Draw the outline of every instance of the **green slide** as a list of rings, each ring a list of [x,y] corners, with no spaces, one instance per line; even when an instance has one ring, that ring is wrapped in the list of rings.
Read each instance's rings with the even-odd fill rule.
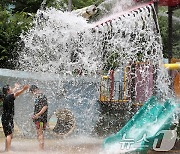
[[[173,104],[174,101],[169,99],[164,102],[158,102],[157,98],[153,96],[146,102],[145,103],[140,109],[128,122],[121,130],[114,135],[107,137],[104,141],[103,145],[105,149],[107,149],[115,145],[122,146],[118,148],[120,148],[123,150],[130,150],[130,151],[147,149],[152,147],[152,139],[154,139],[155,138],[157,133],[161,130],[168,130],[172,124],[171,122],[172,120],[173,115],[176,111],[176,109],[177,109],[175,104]]]

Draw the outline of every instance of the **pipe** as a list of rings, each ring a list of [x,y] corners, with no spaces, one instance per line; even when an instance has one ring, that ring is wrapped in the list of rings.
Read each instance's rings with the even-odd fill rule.
[[[175,70],[180,69],[180,63],[174,63],[172,64],[164,64],[164,67],[170,70]]]

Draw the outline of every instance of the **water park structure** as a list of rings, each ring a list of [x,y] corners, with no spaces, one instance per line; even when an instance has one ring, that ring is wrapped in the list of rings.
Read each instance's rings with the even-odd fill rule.
[[[125,124],[122,129],[115,134],[111,136],[106,138],[104,142],[104,146],[110,154],[113,150],[114,153],[123,152],[128,152],[141,149],[145,150],[147,145],[148,148],[152,148],[154,146],[152,142],[145,146],[145,142],[149,142],[148,139],[153,140],[156,136],[157,132],[161,130],[169,130],[173,123],[172,120],[173,115],[179,107],[177,103],[170,102],[174,100],[167,100],[163,103],[158,102],[156,98],[150,96],[157,95],[157,87],[155,87],[154,80],[157,80],[157,74],[152,71],[156,69],[150,62],[136,62],[131,64],[124,67],[121,71],[121,79],[116,81],[117,75],[115,75],[112,69],[107,76],[102,76],[100,87],[100,91],[99,102],[103,104],[103,108],[107,108],[109,107],[116,108],[122,104],[129,102],[133,102],[133,106],[142,106],[138,112]],[[171,89],[178,100],[179,100],[180,86],[179,74],[180,66],[178,59],[171,59],[171,63],[162,65],[165,68],[172,71],[171,77]],[[130,145],[135,143],[129,143],[133,141],[137,143],[139,138],[140,143],[130,150],[129,144]],[[169,2],[165,4],[171,7],[176,7],[180,4],[174,4]],[[124,149],[125,144],[123,140],[126,140],[128,144],[128,149]],[[153,121],[159,123],[157,127]],[[147,138],[142,138],[144,134]],[[144,75],[147,77],[143,79]],[[165,116],[163,119],[163,113]],[[152,123],[154,126],[150,126]],[[140,139],[145,139],[145,141]],[[172,33],[172,28],[171,32],[168,33]],[[160,1],[160,5],[162,4]],[[147,95],[143,94],[146,93]],[[172,44],[169,45],[172,46]]]
[[[85,135],[89,136],[94,135],[106,137],[102,144],[103,148],[108,154],[115,153],[138,151],[147,151],[153,148],[154,139],[157,139],[157,134],[163,130],[169,130],[173,124],[175,112],[177,112],[180,94],[180,60],[171,58],[171,62],[164,64],[163,62],[162,45],[155,7],[157,3],[151,2],[135,5],[128,10],[117,13],[112,16],[89,25],[81,19],[69,14],[64,14],[55,10],[42,10],[38,12],[41,16],[41,18],[37,15],[34,28],[26,35],[21,37],[26,45],[20,55],[20,70],[13,70],[0,69],[1,86],[6,83],[12,84],[16,81],[23,83],[37,84],[49,97],[49,128],[46,135],[50,138],[56,138],[66,136],[74,138]],[[31,119],[33,104],[26,102],[33,102],[32,98],[26,93],[25,96],[19,99],[19,104],[16,105],[15,121],[24,136],[34,138],[34,129]],[[132,148],[126,149],[120,149],[122,142],[127,139],[133,140]],[[74,70],[80,70],[88,74],[79,73],[74,77]],[[71,18],[71,22],[66,20],[67,16]],[[170,3],[171,7],[175,7],[174,3]],[[169,69],[171,73],[169,77]],[[147,143],[142,138],[149,142]],[[22,119],[20,117],[24,115]],[[114,121],[117,126],[114,125]]]

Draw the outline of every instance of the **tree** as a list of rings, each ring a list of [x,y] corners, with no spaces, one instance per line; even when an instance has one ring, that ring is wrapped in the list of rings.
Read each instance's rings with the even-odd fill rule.
[[[96,4],[97,1],[95,0],[82,0],[84,1],[80,0],[74,0],[72,1],[73,7],[74,9],[78,9],[94,4]]]
[[[104,0],[97,0],[99,1],[95,0],[72,0],[72,10],[80,9],[87,6],[94,4],[98,4]],[[47,6],[52,6],[56,8],[64,8],[64,6],[68,6],[68,4],[69,0],[58,0],[60,1],[54,0],[47,0]],[[68,9],[68,7],[66,7],[66,12]]]
[[[29,23],[32,23],[32,17],[28,16],[27,13],[23,12],[17,12],[13,14],[10,12],[0,7],[0,68],[14,68],[15,66],[15,62],[18,58],[18,54],[16,51],[17,45],[18,47],[18,42],[20,39],[20,34],[26,31],[27,31],[31,24]]]
[[[8,6],[11,2],[11,0],[1,0],[0,3],[1,8],[7,8]]]
[[[72,0],[68,0],[68,11],[72,11]]]
[[[179,19],[180,15],[180,9],[176,9],[178,10],[175,10],[173,16],[174,14],[173,29],[174,27],[173,36],[173,43],[174,41],[173,46],[173,55],[175,58],[179,58],[180,60],[180,27],[179,29],[180,25],[180,17]]]
[[[161,37],[162,37],[163,49],[163,53],[165,58],[168,58],[168,22],[166,17],[160,16],[158,18],[159,22]]]
[[[158,20],[160,28],[161,38],[162,36],[163,49],[163,53],[165,58],[168,58],[168,16],[166,12],[167,12],[167,7],[159,7],[159,13]],[[180,58],[180,28],[179,30],[180,24],[180,20],[177,20],[180,18],[178,18],[180,14],[180,9],[179,9],[175,11],[174,10],[173,19],[173,57],[176,58]]]
[[[15,12],[22,12],[20,11],[31,13],[36,13],[39,8],[40,8],[43,1],[44,0],[18,0],[12,1],[14,0],[8,0],[9,4],[11,4],[15,6],[16,7],[12,10]]]
[[[46,0],[46,4],[42,4],[43,0],[1,0],[0,3],[0,68],[8,68],[13,69],[17,65],[15,65],[18,58],[18,53],[17,49],[19,40],[20,42],[20,37],[21,33],[25,33],[29,28],[32,24],[32,17],[28,15],[29,13],[34,14],[35,14],[40,7],[46,6],[51,7],[55,7],[59,9],[63,6],[63,9],[67,9],[67,0]],[[90,5],[95,2],[97,1],[94,0],[85,0],[87,1],[79,0],[73,0],[73,8],[81,8]]]
[[[20,40],[20,35],[28,30],[28,29],[32,24],[32,17],[27,13],[36,13],[37,11],[40,7],[43,0],[1,0],[0,3],[0,68],[8,68],[12,69],[15,68],[16,62],[18,58],[18,53],[17,51],[18,43]]]

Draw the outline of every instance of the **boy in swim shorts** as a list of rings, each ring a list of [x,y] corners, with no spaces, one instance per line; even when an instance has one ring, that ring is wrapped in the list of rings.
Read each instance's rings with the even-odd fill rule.
[[[35,101],[34,116],[32,117],[36,127],[37,132],[37,136],[39,143],[39,148],[40,150],[44,150],[44,137],[43,132],[46,128],[47,122],[48,106],[47,100],[46,96],[42,93],[36,85],[31,85],[29,89],[30,92],[36,96]]]

